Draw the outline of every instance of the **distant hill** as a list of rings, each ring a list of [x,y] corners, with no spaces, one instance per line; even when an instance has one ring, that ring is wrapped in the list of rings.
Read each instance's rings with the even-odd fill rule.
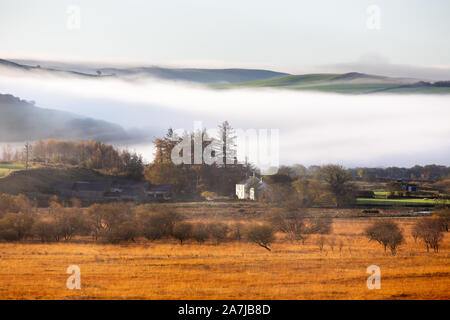
[[[207,69],[185,68],[166,68],[154,66],[148,67],[112,68],[96,68],[85,65],[79,65],[65,63],[32,61],[23,61],[19,60],[15,62],[0,59],[0,65],[6,66],[12,68],[18,68],[33,71],[62,73],[69,73],[80,76],[94,77],[148,77],[166,80],[183,81],[208,84],[209,83],[230,83],[269,79],[289,75],[286,73],[276,72],[268,70],[250,69]]]
[[[179,69],[155,67],[141,67],[139,68],[122,69],[110,68],[99,69],[104,74],[112,74],[120,76],[127,75],[148,76],[160,79],[169,80],[184,81],[200,83],[231,83],[248,81],[269,79],[287,75],[286,73],[283,73],[266,70],[238,69]]]
[[[417,79],[387,77],[381,76],[352,72],[343,74],[315,74],[293,75],[286,76],[265,80],[250,81],[230,84],[215,84],[210,86],[217,89],[246,88],[280,88],[303,91],[313,91],[334,93],[355,94],[395,93],[419,93],[450,94],[450,81],[431,82],[421,81]]]
[[[0,94],[0,142],[19,142],[53,138],[62,139],[91,139],[108,142],[124,140],[128,137],[127,133],[122,127],[108,122],[84,117],[66,112],[36,107],[33,102],[26,101],[12,95],[6,94]]]
[[[67,75],[78,77],[101,78],[113,77],[127,79],[145,79],[149,78],[176,81],[183,81],[204,84],[211,88],[220,89],[247,88],[280,88],[293,90],[351,94],[375,94],[379,93],[412,94],[416,93],[425,94],[450,94],[450,88],[449,81],[430,82],[419,79],[399,78],[353,72],[340,74],[332,73],[309,74],[295,75],[267,70],[249,69],[210,69],[149,67],[111,68],[96,68],[88,65],[53,62],[48,62],[24,60],[10,61],[0,59],[0,66],[12,69],[35,73]]]
[[[98,74],[86,72],[81,72],[74,70],[68,70],[56,68],[42,66],[39,64],[32,65],[24,64],[19,63],[3,59],[0,59],[0,67],[4,67],[13,70],[25,71],[29,72],[38,73],[48,74],[63,75],[67,75],[83,77],[90,77],[90,78],[99,76]]]
[[[0,65],[12,68],[16,68],[28,70],[32,68],[31,67],[17,63],[10,61],[2,59],[0,59]]]

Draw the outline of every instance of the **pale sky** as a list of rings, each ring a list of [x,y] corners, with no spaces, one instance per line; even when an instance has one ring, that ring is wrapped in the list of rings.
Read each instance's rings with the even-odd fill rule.
[[[378,63],[450,69],[450,18],[450,1],[441,0],[425,1],[421,0],[385,1],[348,0],[344,1],[254,0],[230,0],[222,1],[200,0],[176,0],[158,1],[130,0],[126,1],[86,0],[39,0],[1,0],[0,5],[0,58],[18,58],[73,61],[124,62],[136,64],[214,67],[237,67],[268,68],[286,72],[299,73],[317,66],[346,64],[350,63],[369,64]],[[368,16],[367,9],[370,5],[377,5],[380,10],[380,29],[370,29],[367,25]],[[67,10],[70,5],[78,6],[80,10],[80,29],[67,28],[68,15]]]

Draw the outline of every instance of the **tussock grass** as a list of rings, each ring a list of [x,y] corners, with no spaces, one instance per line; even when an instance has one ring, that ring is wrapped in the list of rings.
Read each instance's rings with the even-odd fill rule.
[[[401,246],[397,256],[386,255],[381,246],[367,241],[362,235],[362,231],[373,219],[334,219],[333,234],[325,236],[325,243],[322,253],[317,247],[317,236],[311,236],[305,244],[288,242],[280,239],[274,243],[270,252],[250,243],[230,242],[217,245],[209,243],[199,245],[191,241],[181,246],[175,241],[129,243],[120,245],[109,245],[86,243],[20,244],[0,243],[0,298],[5,299],[450,299],[450,241],[447,233],[439,253],[427,253],[423,245],[414,242],[409,230],[416,219],[397,219],[406,236],[406,244]],[[381,290],[368,290],[366,286],[366,268],[373,264],[381,266]],[[82,290],[66,290],[67,267],[74,264],[81,268]],[[335,243],[333,251],[329,245],[331,238]]]

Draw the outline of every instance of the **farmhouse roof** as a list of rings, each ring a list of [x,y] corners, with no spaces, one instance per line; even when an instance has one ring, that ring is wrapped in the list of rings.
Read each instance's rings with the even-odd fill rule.
[[[151,185],[148,187],[148,191],[151,192],[170,192],[171,190],[171,185],[169,184],[161,184],[159,185]]]
[[[76,181],[73,186],[73,190],[80,191],[103,192],[106,191],[110,186],[110,182],[108,181]]]

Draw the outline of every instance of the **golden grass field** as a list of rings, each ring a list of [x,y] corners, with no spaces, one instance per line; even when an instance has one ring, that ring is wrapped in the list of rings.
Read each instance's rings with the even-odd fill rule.
[[[397,219],[406,236],[406,243],[401,246],[397,256],[386,255],[381,246],[375,243],[369,243],[361,234],[364,227],[372,221],[368,218],[334,219],[333,234],[325,237],[335,239],[334,251],[326,243],[323,252],[319,251],[315,235],[308,239],[305,244],[288,242],[281,239],[272,245],[272,253],[251,243],[230,242],[217,245],[189,243],[181,246],[174,241],[158,242],[143,242],[120,245],[110,245],[82,242],[43,244],[26,243],[22,244],[0,243],[0,299],[7,299],[450,299],[450,236],[446,234],[440,253],[427,253],[422,243],[415,243],[410,234],[410,228],[415,219]],[[66,270],[69,265],[78,265],[81,269],[81,290],[70,290],[66,288]],[[366,286],[367,275],[366,268],[370,265],[378,265],[381,269],[381,290],[368,290]],[[341,251],[338,244],[341,240],[343,244]]]

